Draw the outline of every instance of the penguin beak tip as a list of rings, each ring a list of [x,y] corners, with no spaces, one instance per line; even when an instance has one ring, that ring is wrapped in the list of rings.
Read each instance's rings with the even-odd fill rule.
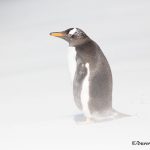
[[[49,36],[52,36],[52,33],[49,33]]]
[[[60,37],[64,37],[66,35],[64,33],[60,32],[52,32],[48,34],[51,36]]]

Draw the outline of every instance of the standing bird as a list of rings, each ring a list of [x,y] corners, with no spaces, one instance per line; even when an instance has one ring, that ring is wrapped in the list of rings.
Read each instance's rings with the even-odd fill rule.
[[[91,38],[87,36],[85,32],[78,28],[70,28],[66,30],[61,32],[53,32],[49,35],[61,38],[65,40],[69,43],[69,60],[70,60],[69,64],[71,72],[71,73],[74,77],[73,78],[73,94],[75,103],[80,110],[82,110],[87,120],[96,120],[102,117],[103,118],[110,116],[114,116],[117,112],[112,109],[112,75],[110,67],[108,62],[102,51],[95,41],[94,42]]]

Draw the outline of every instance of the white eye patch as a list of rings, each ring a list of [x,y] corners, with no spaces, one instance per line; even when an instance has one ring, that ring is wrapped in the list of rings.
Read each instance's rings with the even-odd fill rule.
[[[70,30],[69,34],[73,35],[77,30],[75,27],[74,29]]]

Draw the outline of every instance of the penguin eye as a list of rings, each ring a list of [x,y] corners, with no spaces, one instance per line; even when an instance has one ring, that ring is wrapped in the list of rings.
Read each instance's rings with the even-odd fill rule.
[[[72,35],[71,38],[74,38],[75,36],[76,35]]]
[[[74,33],[72,36],[72,34],[68,34],[69,39],[70,38],[74,38],[75,37]]]

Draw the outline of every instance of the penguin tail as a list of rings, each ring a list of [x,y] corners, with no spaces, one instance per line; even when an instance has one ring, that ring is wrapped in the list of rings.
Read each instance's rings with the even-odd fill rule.
[[[116,110],[112,108],[112,109],[106,111],[99,113],[101,112],[93,114],[92,116],[92,120],[95,122],[112,121],[110,120],[120,119],[126,117],[130,117],[130,115],[119,112]]]

